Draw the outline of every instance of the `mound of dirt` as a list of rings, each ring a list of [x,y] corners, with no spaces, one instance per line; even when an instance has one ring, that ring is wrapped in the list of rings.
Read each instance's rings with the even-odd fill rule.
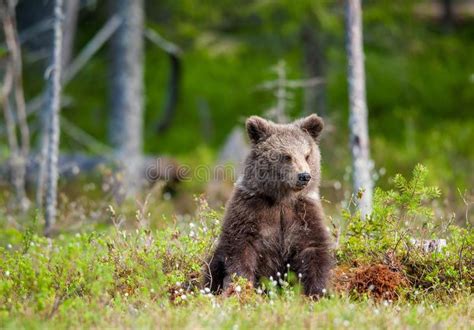
[[[333,289],[337,292],[344,292],[361,295],[366,294],[376,300],[394,300],[398,299],[400,289],[406,286],[408,282],[406,278],[401,272],[390,269],[387,265],[379,264],[368,265],[351,268],[341,266],[336,268],[333,272]]]

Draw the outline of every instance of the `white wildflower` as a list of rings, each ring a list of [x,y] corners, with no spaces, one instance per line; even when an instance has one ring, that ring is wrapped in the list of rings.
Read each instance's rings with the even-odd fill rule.
[[[235,291],[238,293],[240,293],[242,290],[240,285],[238,285],[237,287],[236,285]]]

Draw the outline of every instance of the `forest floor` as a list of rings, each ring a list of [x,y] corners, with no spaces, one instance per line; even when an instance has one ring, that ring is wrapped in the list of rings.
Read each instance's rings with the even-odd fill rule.
[[[29,236],[11,230],[2,232],[2,242],[6,240],[12,242],[1,248],[0,272],[0,325],[1,329],[42,328],[152,328],[175,329],[263,329],[270,328],[293,329],[336,329],[341,328],[364,329],[472,329],[474,325],[474,299],[467,288],[459,288],[441,296],[437,291],[420,290],[418,297],[410,295],[411,288],[397,289],[397,294],[387,299],[368,294],[354,294],[334,285],[327,297],[313,302],[299,293],[298,284],[290,285],[285,281],[282,287],[278,288],[270,284],[265,292],[251,288],[242,280],[236,282],[229,297],[212,295],[198,285],[200,265],[198,256],[207,250],[207,240],[200,229],[195,227],[195,234],[181,235],[178,230],[125,232],[119,231],[71,235],[61,235],[54,239],[47,239],[35,235]],[[342,280],[341,272],[335,272],[334,278]],[[380,285],[376,279],[373,284]]]
[[[395,188],[387,191],[376,190],[373,214],[365,219],[348,209],[329,217],[333,224],[331,232],[335,239],[334,253],[337,261],[326,296],[315,302],[301,295],[297,276],[291,270],[261,283],[259,288],[253,288],[243,279],[237,277],[225,295],[213,295],[200,284],[202,270],[219,234],[222,210],[213,210],[202,197],[194,215],[165,218],[161,209],[150,209],[145,201],[140,207],[127,210],[110,205],[97,206],[86,212],[84,205],[68,202],[69,209],[62,209],[57,230],[52,238],[42,237],[39,218],[32,213],[24,219],[2,212],[0,216],[0,329],[37,328],[118,328],[221,329],[311,328],[336,329],[342,328],[363,329],[474,329],[474,234],[466,212],[466,224],[456,224],[449,219],[440,219],[433,213],[438,203],[432,203],[440,194],[439,190],[425,185],[426,169],[418,165],[411,179],[394,177]],[[446,238],[446,245],[427,249],[416,242],[437,238]],[[67,224],[73,213],[75,220]],[[337,216],[341,225],[333,223]]]
[[[2,319],[2,329],[41,328],[61,329],[66,328],[147,328],[172,329],[343,329],[473,329],[474,303],[471,296],[454,297],[449,304],[443,304],[429,300],[415,304],[405,302],[393,303],[388,305],[366,301],[353,301],[346,297],[327,298],[315,303],[299,298],[279,298],[268,301],[264,299],[242,304],[237,297],[225,299],[219,298],[193,297],[185,304],[175,306],[165,301],[158,301],[153,299],[143,300],[122,298],[114,300],[112,305],[99,305],[85,301],[73,308],[60,307],[52,317],[39,316],[27,311],[21,314]]]

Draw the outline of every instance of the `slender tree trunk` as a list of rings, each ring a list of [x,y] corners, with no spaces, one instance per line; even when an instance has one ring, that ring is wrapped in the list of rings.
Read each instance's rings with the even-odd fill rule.
[[[181,59],[175,54],[169,54],[170,64],[170,78],[169,78],[167,95],[165,104],[163,114],[156,126],[157,133],[163,133],[170,128],[173,119],[176,113],[179,95],[181,75]]]
[[[368,128],[368,113],[366,101],[364,57],[362,27],[362,13],[360,0],[347,0],[346,15],[348,67],[349,101],[350,113],[349,125],[351,134],[350,139],[350,146],[352,154],[354,192],[359,196],[359,208],[363,217],[371,213],[372,209],[372,194],[373,184],[371,176],[372,163],[370,159]]]
[[[49,130],[49,123],[46,111],[42,111],[40,114],[41,130],[39,144],[39,149],[40,149],[38,157],[39,169],[38,174],[36,178],[36,197],[35,195],[37,209],[42,210],[44,203],[44,194],[46,178],[46,160],[48,149],[48,139],[47,134]],[[46,96],[44,103],[47,103]]]
[[[5,80],[12,78],[4,88],[2,97],[7,126],[14,125],[9,129],[9,142],[11,150],[12,174],[12,180],[15,188],[17,200],[17,206],[22,210],[26,210],[30,204],[25,191],[25,182],[26,160],[29,154],[30,142],[30,137],[29,130],[26,118],[26,110],[23,90],[22,71],[22,59],[15,14],[15,5],[13,0],[1,0],[1,15],[5,39],[9,54],[7,62],[7,71],[5,76]],[[18,120],[20,136],[20,141],[18,144],[16,133],[16,119]],[[14,108],[10,101],[10,93],[13,93]],[[16,110],[16,118],[12,111]]]
[[[303,42],[304,70],[308,79],[316,77],[324,79],[325,77],[325,58],[322,43],[321,32],[310,24],[306,23],[302,25],[301,36]],[[305,87],[304,94],[304,113],[307,115],[314,113],[325,116],[326,114],[326,95],[325,84],[317,84],[317,85]]]
[[[97,33],[78,55],[68,66],[67,70],[64,70],[61,79],[62,86],[64,86],[73,79],[78,72],[86,65],[91,58],[103,45],[117,29],[121,21],[118,17],[114,16],[107,21],[107,22]],[[43,110],[40,115],[43,131],[40,140],[40,151],[38,159],[39,169],[36,178],[36,185],[37,189],[36,194],[36,203],[38,208],[41,209],[44,203],[44,187],[46,179],[46,158],[48,147],[47,130],[48,132],[49,121],[46,114]],[[35,97],[29,104],[29,111],[35,111],[40,108],[48,101],[43,92],[41,95]]]
[[[130,196],[137,192],[141,185],[139,167],[142,155],[143,103],[143,46],[144,4],[143,0],[115,0],[111,2],[113,13],[122,18],[122,23],[112,39],[111,48],[110,81],[110,94],[111,114],[109,130],[111,142],[123,167],[125,194]]]
[[[11,183],[14,189],[16,202],[21,210],[23,209],[22,205],[26,197],[24,182],[25,174],[24,168],[21,166],[25,164],[21,160],[21,152],[17,138],[15,118],[10,99],[10,94],[12,89],[13,79],[13,72],[12,67],[8,65],[5,72],[2,90],[1,101],[4,115],[8,144],[10,151],[10,156],[9,160],[10,164],[10,169]]]
[[[170,61],[170,73],[168,83],[168,87],[166,100],[162,117],[159,120],[156,126],[156,130],[158,134],[165,132],[166,130],[170,128],[172,121],[175,115],[179,98],[182,72],[181,49],[176,45],[166,40],[154,30],[150,29],[145,29],[145,37],[168,54]]]
[[[454,22],[453,4],[453,0],[441,0],[442,12],[442,22],[446,30],[449,30],[453,28]]]
[[[47,72],[48,81],[47,108],[47,120],[48,124],[47,131],[46,184],[45,226],[45,235],[49,236],[56,219],[57,207],[57,193],[59,136],[60,132],[59,123],[60,99],[61,93],[61,78],[62,56],[62,18],[63,20],[62,8],[63,0],[55,0],[54,15],[54,30],[53,51],[51,65]]]
[[[63,69],[67,68],[72,58],[74,47],[74,43],[77,26],[77,23],[80,6],[80,0],[67,0],[64,7],[63,35],[62,58],[62,65]]]

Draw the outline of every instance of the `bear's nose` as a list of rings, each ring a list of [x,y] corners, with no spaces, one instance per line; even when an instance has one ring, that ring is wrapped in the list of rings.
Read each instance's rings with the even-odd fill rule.
[[[298,176],[298,184],[302,185],[306,185],[311,179],[311,175],[309,173],[305,172],[303,173],[299,173]]]

